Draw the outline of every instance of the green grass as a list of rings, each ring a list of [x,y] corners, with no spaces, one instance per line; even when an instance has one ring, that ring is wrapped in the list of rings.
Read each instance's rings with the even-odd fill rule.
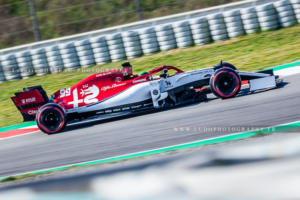
[[[300,25],[279,30],[248,35],[230,40],[211,44],[203,46],[199,46],[183,49],[176,49],[151,55],[129,60],[133,65],[136,73],[162,65],[173,65],[186,70],[196,69],[206,67],[210,67],[222,60],[233,64],[241,70],[251,71],[258,70],[298,60],[300,59],[300,52],[299,48],[300,40]],[[25,87],[36,85],[42,85],[49,95],[58,90],[72,85],[88,75],[101,71],[120,67],[121,62],[116,62],[103,65],[86,68],[71,72],[64,72],[57,74],[51,74],[44,76],[36,76],[23,80],[7,82],[0,84],[0,127],[16,124],[22,122],[21,116],[10,99],[15,93]]]

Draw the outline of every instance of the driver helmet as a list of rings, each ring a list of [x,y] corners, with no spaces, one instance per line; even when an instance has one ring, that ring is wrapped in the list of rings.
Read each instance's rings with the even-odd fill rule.
[[[122,64],[122,73],[124,77],[128,77],[132,75],[132,67],[130,63],[128,62],[126,62]]]

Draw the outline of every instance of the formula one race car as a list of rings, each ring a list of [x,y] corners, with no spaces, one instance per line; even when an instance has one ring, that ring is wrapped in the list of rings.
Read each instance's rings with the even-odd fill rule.
[[[122,70],[118,69],[99,73],[90,76],[82,80],[69,88],[62,89],[56,92],[48,98],[45,91],[39,86],[24,88],[22,92],[16,93],[12,100],[20,111],[25,121],[36,120],[37,124],[41,131],[50,134],[62,131],[66,125],[96,118],[106,118],[118,115],[125,115],[146,110],[168,108],[188,103],[199,102],[205,100],[208,93],[212,93],[219,98],[225,99],[235,97],[240,91],[242,83],[248,82],[250,92],[265,89],[277,87],[281,81],[278,76],[274,75],[272,70],[267,70],[255,73],[238,71],[231,63],[220,62],[212,68],[208,68],[185,72],[175,67],[165,65],[139,75],[133,75],[130,63],[124,63]]]

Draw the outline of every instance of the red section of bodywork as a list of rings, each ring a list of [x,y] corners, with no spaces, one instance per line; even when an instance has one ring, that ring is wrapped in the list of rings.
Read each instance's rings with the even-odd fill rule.
[[[22,109],[20,110],[22,113],[34,116],[36,115],[39,109],[42,105],[38,105],[40,106],[32,107],[34,108]]]
[[[135,75],[128,78],[123,76],[122,72],[118,69],[100,73],[92,75],[82,80],[69,88],[63,89],[58,91],[54,93],[54,97],[53,101],[55,101],[59,104],[65,109],[71,109],[91,104],[102,101],[115,95],[135,85],[152,80],[149,77],[154,74],[158,73],[166,69],[170,70],[174,70],[178,73],[182,73],[183,71],[175,67],[171,66],[162,66],[151,70],[148,74],[144,74],[140,76]]]
[[[243,80],[241,84],[244,85],[249,84],[249,81],[248,80],[244,80],[244,82]]]
[[[10,98],[12,99],[12,100],[20,111],[22,113],[28,115],[35,116],[38,110],[42,105],[42,104],[46,103],[42,95],[38,89],[33,89],[35,90],[26,91],[18,93],[16,96]]]
[[[171,70],[175,70],[177,74],[178,73],[183,73],[184,71],[180,69],[173,66],[167,66],[165,65],[154,69],[149,72],[150,75],[157,73],[164,70],[165,69]]]
[[[38,89],[35,89],[30,91],[20,92],[17,96],[11,97],[16,106],[22,106],[35,103],[40,103],[44,102],[44,100],[41,94]]]

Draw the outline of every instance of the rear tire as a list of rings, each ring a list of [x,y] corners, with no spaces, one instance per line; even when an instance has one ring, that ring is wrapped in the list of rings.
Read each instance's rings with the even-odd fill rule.
[[[239,92],[241,88],[241,81],[240,77],[236,71],[230,68],[225,67],[225,68],[218,69],[215,73],[210,79],[210,87],[212,92],[218,97],[223,99],[235,97]]]
[[[57,133],[61,131],[65,128],[67,122],[66,120],[66,116],[64,111],[59,105],[52,103],[48,104],[47,104],[40,108],[39,112],[37,113],[36,120],[37,125],[41,131],[48,134],[52,134]]]

